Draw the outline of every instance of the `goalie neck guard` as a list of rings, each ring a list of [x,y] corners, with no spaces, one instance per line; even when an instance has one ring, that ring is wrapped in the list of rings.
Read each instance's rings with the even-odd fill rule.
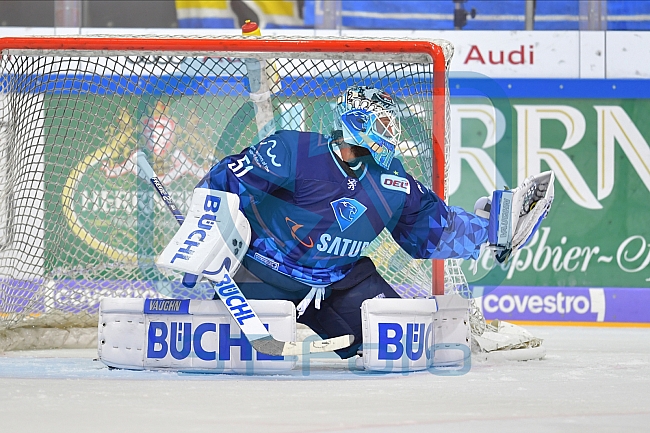
[[[349,88],[339,97],[337,105],[337,129],[341,129],[345,143],[363,147],[369,150],[375,161],[384,169],[388,169],[394,156],[396,147],[399,141],[401,130],[397,105],[389,94],[376,88],[363,86],[354,86]]]

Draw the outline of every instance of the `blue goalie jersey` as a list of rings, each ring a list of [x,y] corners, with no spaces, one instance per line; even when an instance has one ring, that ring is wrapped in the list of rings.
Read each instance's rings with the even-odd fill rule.
[[[448,206],[434,193],[407,173],[398,159],[394,159],[388,170],[380,168],[370,156],[346,164],[333,152],[329,137],[317,133],[280,131],[237,155],[228,156],[214,166],[197,187],[221,190],[239,194],[241,201],[241,208],[251,223],[252,239],[247,255],[262,264],[313,287],[326,286],[343,278],[351,269],[369,244],[386,228],[398,244],[414,258],[442,259],[449,258],[477,258],[482,244],[487,240],[487,220],[456,207]]]

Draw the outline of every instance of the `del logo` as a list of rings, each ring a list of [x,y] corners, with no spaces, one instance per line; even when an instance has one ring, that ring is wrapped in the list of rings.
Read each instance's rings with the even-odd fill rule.
[[[410,182],[405,178],[393,175],[385,174],[381,174],[381,185],[387,189],[405,192],[406,194],[410,194]]]
[[[340,227],[341,231],[345,230],[361,217],[368,208],[355,199],[342,198],[330,203],[333,209],[337,221]]]
[[[169,323],[152,321],[149,325],[147,336],[147,359],[163,359],[169,356],[177,360],[187,359],[192,353],[198,358],[204,361],[229,361],[231,356],[231,348],[239,347],[240,361],[253,361],[253,350],[251,344],[244,335],[237,337],[232,337],[230,324],[224,323],[219,324],[208,322],[200,323],[194,330],[192,322],[177,322],[173,321]],[[272,356],[257,352],[256,360],[283,360],[283,356]],[[210,350],[212,348],[219,350]]]
[[[407,323],[404,331],[404,324],[396,323],[378,323],[378,360],[400,360],[405,354],[408,359],[415,361],[419,359],[424,355],[428,358],[431,358],[431,338],[432,326],[426,327],[424,323]]]

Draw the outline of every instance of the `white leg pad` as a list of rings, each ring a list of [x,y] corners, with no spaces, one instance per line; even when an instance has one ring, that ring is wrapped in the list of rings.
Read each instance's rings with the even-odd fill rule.
[[[363,346],[363,366],[365,370],[388,372],[400,372],[424,370],[433,367],[450,367],[465,366],[470,353],[469,301],[458,295],[445,295],[427,299],[392,299],[386,298],[365,300],[362,306]]]
[[[297,357],[273,357],[256,352],[242,333],[221,301],[203,300],[106,298],[101,300],[98,328],[98,358],[109,367],[139,370],[165,370],[189,372],[218,373],[273,374],[290,371],[296,365]],[[296,341],[295,305],[288,301],[251,300],[250,304],[275,338],[285,341]]]
[[[435,299],[411,299],[373,298],[363,302],[362,306],[363,346],[363,365],[365,370],[388,372],[398,372],[424,370],[430,367],[432,363],[432,349],[434,345],[434,314],[437,310],[437,303]]]

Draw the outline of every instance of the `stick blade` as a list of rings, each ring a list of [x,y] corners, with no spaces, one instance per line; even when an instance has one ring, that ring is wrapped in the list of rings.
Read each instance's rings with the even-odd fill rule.
[[[286,343],[282,341],[275,340],[272,336],[269,335],[262,338],[251,340],[251,344],[255,350],[261,353],[272,356],[282,356],[284,355],[283,351],[286,344],[296,344],[294,343]]]
[[[314,341],[308,344],[308,345],[302,342],[289,342],[284,344],[282,355],[286,356],[295,355],[302,355],[327,352],[331,352],[348,347],[354,342],[354,335],[344,335],[337,337],[318,341]]]
[[[354,335],[344,335],[337,337],[318,341],[314,341],[308,344],[303,342],[286,342],[275,340],[272,336],[268,336],[251,341],[252,345],[258,352],[273,356],[288,356],[305,355],[317,353],[330,352],[348,347],[354,342]]]

